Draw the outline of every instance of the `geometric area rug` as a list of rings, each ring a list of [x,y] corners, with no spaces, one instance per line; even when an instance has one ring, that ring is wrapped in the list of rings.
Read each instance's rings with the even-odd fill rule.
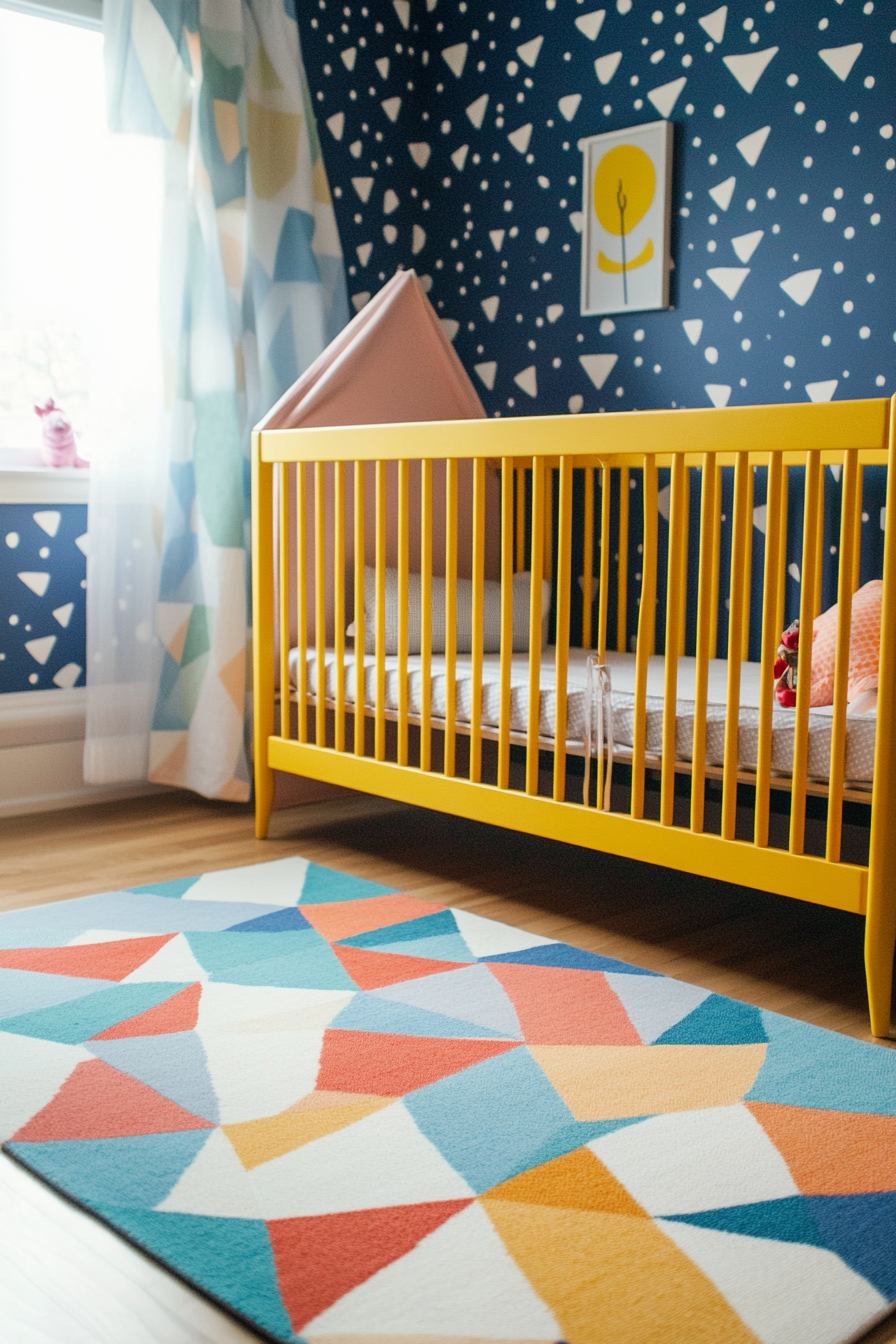
[[[293,858],[8,913],[0,922],[0,1135],[16,1161],[270,1339],[315,1344],[659,1344],[845,1344],[886,1314],[896,1299],[896,1054],[623,963]]]

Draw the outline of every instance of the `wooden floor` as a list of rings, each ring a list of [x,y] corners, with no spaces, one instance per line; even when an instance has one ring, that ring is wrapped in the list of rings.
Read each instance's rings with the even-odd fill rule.
[[[0,911],[300,853],[314,861],[662,972],[753,1003],[869,1041],[862,955],[863,921],[848,914],[610,857],[378,800],[351,798],[274,814],[271,840],[255,841],[250,809],[174,793],[122,803],[14,819],[4,824],[0,844]],[[4,1158],[0,1162],[0,1344],[234,1344],[255,1338],[108,1231]],[[866,1337],[867,1344],[896,1343],[896,1320],[891,1319]]]

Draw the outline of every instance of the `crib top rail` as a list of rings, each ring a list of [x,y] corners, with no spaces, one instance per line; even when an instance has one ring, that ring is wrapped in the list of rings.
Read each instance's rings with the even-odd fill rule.
[[[262,462],[360,461],[528,458],[559,460],[560,456],[575,457],[583,465],[642,465],[645,454],[655,458],[660,467],[671,454],[684,453],[698,467],[702,453],[715,453],[721,466],[728,455],[746,452],[765,463],[770,452],[783,454],[784,464],[804,465],[806,452],[822,452],[822,462],[839,463],[845,450],[858,449],[862,465],[886,464],[889,405],[887,397],[853,401],[721,408],[638,411],[574,416],[549,416],[357,426],[256,431],[257,451]]]

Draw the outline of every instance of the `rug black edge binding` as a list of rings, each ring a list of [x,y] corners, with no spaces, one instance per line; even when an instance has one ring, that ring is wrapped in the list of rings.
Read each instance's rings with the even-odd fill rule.
[[[174,1276],[222,1311],[225,1315],[254,1332],[259,1338],[275,1344],[291,1344],[281,1336],[272,1334],[256,1322],[243,1314],[162,1258],[130,1234],[86,1204],[82,1202],[30,1164],[20,1155],[11,1150],[7,1141],[0,1145],[0,1151],[75,1208],[89,1216],[101,1226],[109,1230],[160,1268]],[[301,1337],[293,1335],[293,1341]]]

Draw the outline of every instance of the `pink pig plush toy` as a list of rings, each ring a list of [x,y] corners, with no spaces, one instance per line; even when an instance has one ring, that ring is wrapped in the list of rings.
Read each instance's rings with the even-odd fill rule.
[[[50,467],[59,468],[69,467],[82,468],[88,467],[89,463],[79,456],[71,423],[57,406],[52,398],[48,398],[42,405],[35,405],[35,411],[42,421],[42,434],[41,455],[45,464]]]

